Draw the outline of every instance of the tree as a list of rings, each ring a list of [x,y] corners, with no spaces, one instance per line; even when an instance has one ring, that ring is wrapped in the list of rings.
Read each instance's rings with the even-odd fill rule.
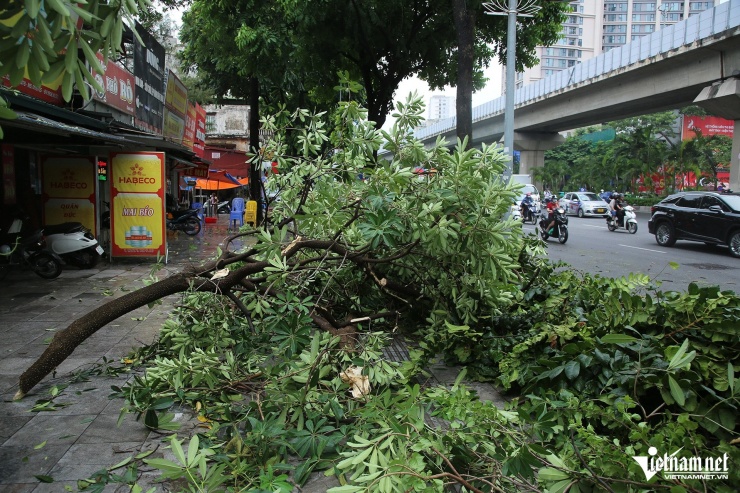
[[[490,315],[520,301],[519,283],[526,283],[532,274],[520,265],[530,254],[542,253],[534,243],[526,247],[519,221],[504,219],[517,192],[499,178],[503,167],[502,155],[492,147],[467,151],[462,141],[452,155],[440,144],[428,151],[408,135],[419,121],[424,107],[417,98],[397,107],[400,117],[386,144],[397,157],[390,163],[373,157],[383,139],[356,102],[343,103],[337,117],[343,132],[329,136],[324,114],[314,115],[305,110],[283,113],[265,119],[265,128],[276,133],[266,149],[275,155],[282,172],[273,178],[281,190],[281,200],[275,205],[276,227],[245,232],[240,235],[256,235],[257,243],[246,251],[234,252],[227,247],[215,261],[183,271],[104,304],[57,333],[45,352],[20,378],[19,399],[65,359],[81,342],[114,319],[162,297],[188,290],[213,294],[231,303],[249,325],[257,322],[263,314],[262,307],[271,300],[289,300],[296,296],[313,307],[305,314],[318,329],[351,338],[358,325],[373,323],[374,330],[426,326],[443,334],[460,325],[488,324]],[[412,170],[421,164],[438,169],[438,176],[420,181]],[[286,130],[299,135],[300,154],[288,154]],[[373,169],[368,181],[357,180],[358,173]],[[326,142],[331,141],[334,151],[327,155],[323,151]]]
[[[716,190],[718,179],[718,172],[721,166],[729,164],[731,158],[732,138],[722,135],[703,136],[700,131],[695,130],[696,137],[684,143],[682,156],[685,162],[695,164],[698,176],[703,173],[707,173],[711,178]]]
[[[35,85],[56,83],[61,86],[63,99],[70,102],[75,84],[86,100],[90,97],[85,81],[98,91],[102,89],[85,64],[89,64],[95,72],[103,73],[103,66],[95,54],[101,53],[105,60],[116,56],[122,49],[124,22],[132,23],[139,10],[137,2],[114,2],[110,3],[93,0],[82,4],[63,0],[43,3],[37,0],[12,0],[0,9],[0,77],[7,76],[11,87],[17,87],[25,76]],[[15,113],[8,108],[5,100],[0,97],[0,118],[15,118]],[[75,21],[79,18],[84,22],[81,26]]]

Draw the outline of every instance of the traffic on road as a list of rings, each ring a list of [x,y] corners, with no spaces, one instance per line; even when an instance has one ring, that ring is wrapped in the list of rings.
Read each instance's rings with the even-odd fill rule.
[[[575,269],[588,273],[611,277],[625,276],[632,272],[648,274],[653,280],[661,282],[661,290],[686,290],[691,282],[702,286],[717,285],[723,290],[739,291],[740,273],[740,261],[731,256],[727,247],[696,242],[677,242],[672,248],[662,247],[656,243],[655,235],[648,231],[649,213],[637,212],[636,217],[638,228],[636,235],[624,229],[610,231],[604,217],[570,217],[568,222],[569,236],[566,245],[555,241],[547,241],[547,255],[551,260],[568,262]],[[523,230],[527,233],[539,235],[538,226],[523,223]]]

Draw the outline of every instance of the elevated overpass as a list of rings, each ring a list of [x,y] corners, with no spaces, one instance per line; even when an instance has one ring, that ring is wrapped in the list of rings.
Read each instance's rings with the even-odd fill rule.
[[[558,132],[619,119],[697,104],[707,107],[713,113],[735,121],[732,155],[730,187],[740,191],[740,169],[738,163],[740,148],[740,66],[740,0],[730,1],[646,36],[546,78],[518,89],[515,94],[515,149],[521,151],[521,173],[529,173],[535,167],[544,165],[544,151],[557,145],[562,139]],[[473,108],[473,146],[500,141],[504,131],[504,96]],[[440,134],[452,143],[456,140],[454,117],[415,131],[415,136],[430,146]]]

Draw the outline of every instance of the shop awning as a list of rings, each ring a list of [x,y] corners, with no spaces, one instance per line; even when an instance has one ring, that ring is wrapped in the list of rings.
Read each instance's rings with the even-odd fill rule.
[[[208,174],[208,178],[197,178],[195,184],[194,188],[211,191],[224,190],[244,186],[248,184],[248,178],[239,179],[228,173],[222,170],[210,170]]]

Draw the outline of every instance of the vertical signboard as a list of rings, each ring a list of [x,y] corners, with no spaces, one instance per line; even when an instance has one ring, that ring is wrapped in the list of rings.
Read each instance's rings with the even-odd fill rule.
[[[196,109],[194,104],[188,102],[188,108],[187,112],[186,125],[184,131],[182,143],[183,145],[193,151],[194,146],[196,123]]]
[[[14,159],[14,150],[13,146],[6,144],[1,144],[0,148],[2,152],[2,162],[1,160],[2,170],[4,205],[11,205],[16,204],[16,185]]]
[[[134,62],[135,92],[135,127],[158,135],[162,134],[164,114],[165,90],[165,50],[161,44],[137,22],[136,29],[144,44],[139,43],[138,39],[134,38]]]
[[[193,152],[200,157],[204,157],[205,153],[206,120],[206,110],[198,104],[196,102],[195,109],[195,135],[193,147]]]
[[[109,161],[111,192],[111,217],[112,257],[153,257],[166,255],[165,207],[165,154],[161,152],[139,152],[135,153],[111,153]]]
[[[102,75],[91,70],[91,74],[98,82],[102,88],[102,92],[93,91],[92,98],[108,106],[115,108],[128,115],[135,115],[134,96],[134,89],[135,83],[134,76],[129,72],[112,61],[109,60],[105,66],[105,70]],[[102,55],[98,52],[97,56],[102,65],[104,59]]]
[[[44,224],[52,225],[68,222],[79,222],[92,231],[96,230],[95,217],[95,189],[96,165],[92,157],[61,157],[47,156],[42,159],[41,166],[43,198],[43,212]]]

